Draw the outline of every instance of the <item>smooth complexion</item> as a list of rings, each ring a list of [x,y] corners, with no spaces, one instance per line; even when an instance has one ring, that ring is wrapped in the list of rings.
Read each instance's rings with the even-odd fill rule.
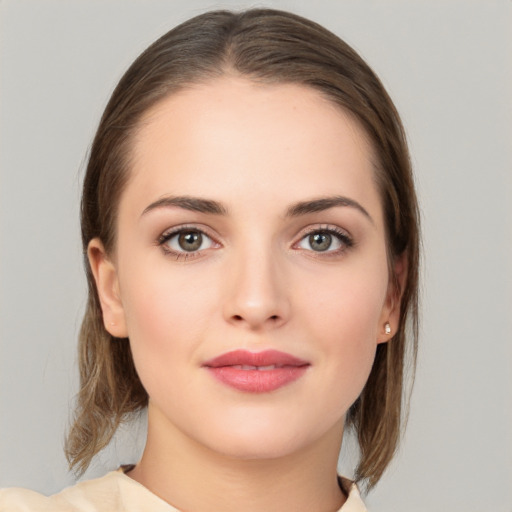
[[[131,177],[119,203],[116,254],[106,255],[99,240],[91,241],[89,255],[98,286],[106,328],[116,337],[129,337],[136,368],[149,396],[147,443],[143,458],[129,475],[180,510],[336,511],[345,500],[336,482],[336,467],[346,412],[359,395],[371,370],[377,343],[389,341],[383,326],[389,321],[394,332],[399,317],[389,274],[382,206],[375,180],[374,155],[362,129],[350,116],[315,91],[299,85],[260,85],[242,77],[228,76],[172,94],[146,115],[134,142]],[[243,391],[216,378],[205,364],[231,351],[255,353],[278,350],[308,364],[302,375],[270,391]]]

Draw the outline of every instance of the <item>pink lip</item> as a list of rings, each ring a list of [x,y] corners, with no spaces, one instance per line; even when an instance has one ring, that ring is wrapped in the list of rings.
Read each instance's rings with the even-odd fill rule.
[[[221,355],[202,364],[212,373],[212,375],[223,383],[238,390],[253,393],[263,393],[273,391],[298,379],[302,376],[310,365],[308,362],[286,353],[274,350],[268,350],[256,353],[243,350],[236,350]]]

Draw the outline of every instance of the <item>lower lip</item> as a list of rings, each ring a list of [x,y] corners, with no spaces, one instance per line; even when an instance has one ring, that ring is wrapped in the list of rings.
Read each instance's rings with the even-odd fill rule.
[[[269,370],[243,370],[232,367],[233,366],[207,367],[213,376],[221,382],[231,387],[241,391],[253,393],[264,393],[274,391],[295,381],[301,377],[306,371],[308,366],[286,366]]]

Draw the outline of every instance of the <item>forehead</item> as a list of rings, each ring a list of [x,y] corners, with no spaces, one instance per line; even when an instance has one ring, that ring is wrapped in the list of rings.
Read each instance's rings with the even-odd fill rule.
[[[274,126],[277,132],[282,125],[287,128],[287,132],[281,132],[279,139],[301,135],[310,137],[315,132],[324,139],[327,132],[335,139],[340,131],[351,132],[352,142],[362,143],[361,150],[369,155],[371,151],[371,145],[365,132],[352,114],[316,89],[301,84],[287,83],[272,84],[256,82],[245,77],[228,75],[203,83],[193,84],[170,95],[153,106],[141,119],[135,142],[135,155],[140,153],[136,150],[150,139],[155,140],[155,136],[169,134],[169,129],[179,126],[179,132],[183,133],[192,131],[198,133],[206,124],[213,123],[220,129],[229,125],[233,127],[254,131],[263,127],[266,132]],[[337,144],[343,143],[343,138],[337,138]],[[290,125],[294,125],[295,130],[290,130]],[[261,142],[269,142],[262,138]]]
[[[374,154],[364,131],[353,117],[313,88],[295,84],[259,84],[244,78],[227,76],[204,84],[195,85],[167,97],[150,110],[142,120],[134,140],[130,181],[139,196],[144,192],[153,199],[165,194],[186,194],[212,197],[223,194],[232,198],[244,196],[247,200],[262,195],[269,197],[287,194],[282,199],[290,202],[302,199],[309,189],[311,195],[356,194],[359,201],[374,201],[376,193],[374,181]]]

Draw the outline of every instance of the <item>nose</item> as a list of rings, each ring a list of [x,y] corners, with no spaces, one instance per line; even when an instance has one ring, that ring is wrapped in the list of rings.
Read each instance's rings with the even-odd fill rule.
[[[252,330],[264,330],[280,327],[288,321],[290,313],[290,306],[284,269],[279,263],[277,256],[270,251],[244,252],[236,257],[229,270],[227,293],[223,308],[224,319],[229,323]]]

